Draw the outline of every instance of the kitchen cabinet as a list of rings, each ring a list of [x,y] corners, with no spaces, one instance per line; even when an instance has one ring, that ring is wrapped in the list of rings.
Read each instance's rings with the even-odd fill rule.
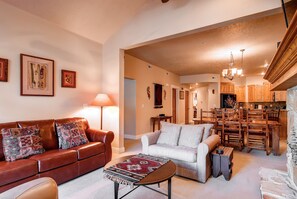
[[[220,84],[221,93],[227,93],[234,94],[234,84],[232,83],[224,83],[224,82]]]
[[[286,101],[286,93],[288,92],[284,91],[275,91],[275,101]]]
[[[246,102],[246,86],[235,86],[235,90],[236,98],[237,102]]]
[[[255,98],[254,100],[255,90],[255,85],[248,85],[248,102],[254,102]]]
[[[262,102],[263,100],[263,86],[261,85],[248,85],[248,102]]]
[[[255,102],[262,102],[263,100],[263,88],[262,90],[263,86],[261,85],[255,85]]]
[[[271,87],[271,84],[268,82],[264,82],[263,85],[263,102],[272,102],[273,100],[273,92],[270,91]]]

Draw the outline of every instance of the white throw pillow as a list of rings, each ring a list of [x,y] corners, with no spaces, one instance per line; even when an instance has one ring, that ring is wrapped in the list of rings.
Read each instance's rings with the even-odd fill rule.
[[[203,126],[191,125],[182,125],[180,136],[178,143],[179,146],[184,146],[193,148],[197,148],[199,144],[200,143],[203,136],[204,131],[204,127]]]
[[[200,126],[204,127],[204,132],[202,140],[203,141],[209,137],[211,133],[210,129],[212,129],[214,125],[215,124],[201,124],[197,125]]]
[[[157,144],[166,144],[174,146],[177,146],[177,144],[179,137],[181,127],[180,125],[176,125],[172,124],[173,125],[162,125],[161,130],[160,136],[159,137],[157,141]]]

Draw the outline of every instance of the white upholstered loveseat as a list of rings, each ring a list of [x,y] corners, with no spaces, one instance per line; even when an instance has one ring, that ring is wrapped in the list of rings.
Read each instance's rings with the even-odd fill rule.
[[[219,144],[220,140],[219,136],[214,134],[212,129],[214,125],[210,124],[190,125],[182,125],[169,123],[165,122],[161,122],[161,130],[150,133],[143,135],[141,139],[142,143],[142,150],[144,154],[162,157],[166,157],[172,160],[176,164],[177,168],[176,174],[185,177],[196,180],[200,182],[205,183],[211,174],[211,166],[210,155],[211,151],[215,149],[218,144]]]

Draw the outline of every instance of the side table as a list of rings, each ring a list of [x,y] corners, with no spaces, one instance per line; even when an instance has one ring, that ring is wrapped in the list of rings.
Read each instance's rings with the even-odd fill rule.
[[[213,177],[217,177],[221,174],[223,174],[225,180],[229,181],[231,177],[232,171],[233,162],[232,164],[233,154],[233,148],[229,147],[219,146],[211,153],[212,165],[212,173]],[[223,153],[222,154],[218,154],[217,151],[217,149],[222,149],[223,151]]]

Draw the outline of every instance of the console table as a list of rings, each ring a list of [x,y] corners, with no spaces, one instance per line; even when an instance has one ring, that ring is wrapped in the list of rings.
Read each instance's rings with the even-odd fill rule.
[[[151,118],[153,125],[153,133],[155,130],[155,125],[157,121],[158,126],[158,130],[160,130],[160,121],[164,120],[165,121],[169,120],[169,121],[171,124],[172,116],[159,116],[155,117],[151,117]]]

